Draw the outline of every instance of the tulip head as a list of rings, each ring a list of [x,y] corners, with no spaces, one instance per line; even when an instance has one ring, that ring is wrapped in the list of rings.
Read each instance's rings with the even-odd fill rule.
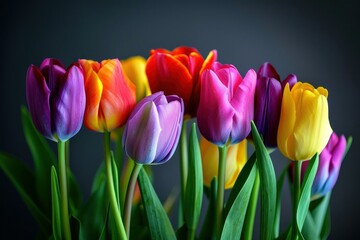
[[[278,146],[283,155],[292,160],[303,160],[310,159],[314,154],[323,150],[329,140],[332,130],[329,122],[328,111],[328,104],[327,99],[328,93],[326,89],[322,87],[314,88],[311,84],[298,82],[293,87],[290,92],[289,84],[286,85],[284,90],[277,138]]]
[[[313,183],[312,190],[312,198],[314,199],[325,195],[332,190],[337,180],[339,173],[342,161],[345,153],[346,147],[346,140],[343,135],[337,136],[335,132],[333,132],[325,148],[324,148],[319,156],[319,164],[317,172]],[[302,164],[302,175],[304,175],[309,162],[307,161]]]
[[[146,63],[146,59],[140,56],[134,56],[127,59],[121,61],[122,66],[124,71],[128,78],[136,87],[136,98],[137,102],[141,100],[143,98],[150,95],[151,93],[148,81],[145,70]]]
[[[289,83],[290,89],[297,81],[296,76],[291,74],[282,82],[280,81],[280,77],[275,69],[271,64],[266,62],[259,69],[257,75],[257,82],[255,94],[254,109],[254,121],[260,134],[262,135],[265,146],[270,147],[277,147],[277,134],[280,115],[281,106],[283,91],[283,87],[285,87],[286,83]]]
[[[110,60],[105,60],[100,63],[90,60],[78,60],[84,69],[86,98],[86,105],[84,121],[86,127],[92,130],[100,132],[108,131],[109,132],[116,128],[120,127],[125,124],[126,121],[136,103],[136,96],[134,84],[128,80],[127,76],[124,74],[121,63],[118,59],[114,59]]]
[[[85,105],[85,100],[84,79],[82,70],[78,65],[74,64],[70,66],[66,69],[60,61],[56,59],[48,58],[44,60],[39,68],[33,65],[28,68],[26,79],[26,95],[29,111],[35,126],[39,132],[47,138],[54,141],[66,141],[76,134],[81,128],[83,120]]]
[[[245,164],[247,160],[247,140],[245,139],[239,143],[229,146],[226,157],[225,188],[226,189],[232,188],[237,178]],[[212,179],[218,175],[218,163],[219,151],[217,146],[209,142],[203,137],[200,140],[200,148],[202,159],[202,164],[204,185],[210,186]]]
[[[199,102],[200,83],[199,78],[202,71],[210,66],[217,59],[217,51],[213,49],[205,60],[198,51],[197,49],[188,47],[179,47],[171,51],[164,49],[151,50],[146,66],[146,72],[149,82],[150,87],[152,92],[164,91],[165,95],[177,95],[183,99],[185,107],[185,114],[189,114],[191,116],[195,116]]]
[[[182,99],[174,95],[166,96],[161,92],[157,92],[141,100],[136,106],[129,118],[124,130],[123,137],[123,147],[127,155],[136,162],[142,164],[152,164],[152,165],[164,163],[170,159],[175,151],[179,140],[184,111],[184,107]]]
[[[236,68],[232,65],[225,65],[215,62],[210,69],[205,69],[201,76],[201,86],[200,101],[197,116],[198,126],[201,133],[207,140],[219,146],[223,146],[228,142],[232,144],[239,142],[246,138],[250,132],[251,128],[250,122],[253,120],[254,107],[254,98],[256,83],[256,72],[252,69],[248,71],[243,80]]]

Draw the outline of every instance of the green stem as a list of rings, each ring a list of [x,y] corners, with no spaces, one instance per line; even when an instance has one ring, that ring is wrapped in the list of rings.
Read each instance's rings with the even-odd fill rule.
[[[108,132],[104,132],[104,146],[105,162],[106,168],[107,184],[111,210],[115,220],[116,228],[117,232],[119,236],[119,239],[127,239],[125,230],[121,217],[119,207],[117,201],[116,196],[112,171],[111,159],[110,144],[110,133]]]
[[[187,120],[184,119],[182,126],[180,138],[180,164],[181,184],[181,195],[179,211],[179,224],[181,227],[184,221],[184,205],[185,199],[186,185],[188,170],[188,156],[187,135]]]
[[[298,238],[298,233],[297,228],[298,230],[297,223],[297,212],[298,206],[301,190],[301,167],[302,161],[294,161],[294,182],[293,201],[293,209],[292,230],[292,239],[295,240]]]
[[[245,220],[244,229],[244,233],[243,235],[245,240],[251,240],[252,238],[254,223],[256,212],[257,204],[258,200],[258,196],[260,184],[259,172],[257,171],[255,180],[251,194],[246,216]]]
[[[133,197],[137,179],[139,173],[141,169],[142,165],[140,164],[135,163],[129,180],[127,189],[125,202],[123,215],[126,232],[128,239],[130,239],[130,230],[131,214]]]
[[[190,240],[194,240],[195,238],[195,230],[193,229],[188,229],[188,238],[186,239]]]
[[[70,224],[69,217],[68,205],[67,186],[66,166],[65,151],[65,142],[63,142],[59,140],[58,143],[58,155],[59,167],[60,183],[61,201],[62,219],[62,223],[64,234],[66,240],[70,240],[71,238]]]
[[[216,226],[217,232],[217,238],[220,239],[222,227],[222,216],[224,204],[224,194],[225,180],[226,160],[227,148],[228,147],[224,146],[222,147],[218,147],[219,151],[219,156],[218,177],[218,184],[217,201],[217,205],[215,219]]]

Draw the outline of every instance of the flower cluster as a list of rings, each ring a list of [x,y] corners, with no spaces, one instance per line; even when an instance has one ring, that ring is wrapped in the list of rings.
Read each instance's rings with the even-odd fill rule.
[[[173,50],[161,49],[151,50],[148,59],[138,56],[124,60],[112,59],[100,61],[81,59],[66,68],[59,60],[47,58],[37,67],[31,64],[26,75],[26,95],[29,113],[23,110],[26,135],[30,143],[41,140],[41,144],[30,145],[34,153],[49,152],[39,133],[58,144],[58,164],[51,158],[33,156],[43,164],[36,164],[34,178],[36,196],[22,195],[43,230],[43,237],[56,239],[87,238],[140,239],[176,239],[175,231],[166,213],[177,197],[170,195],[168,204],[161,204],[151,183],[151,166],[165,163],[172,158],[179,144],[180,160],[179,228],[177,234],[186,234],[188,239],[229,239],[252,239],[253,226],[259,190],[262,204],[260,226],[260,238],[271,239],[279,238],[280,206],[278,197],[286,171],[292,174],[293,219],[283,236],[294,239],[304,236],[325,239],[328,233],[326,222],[330,194],[338,177],[342,160],[351,144],[351,138],[347,141],[343,135],[339,137],[330,127],[328,103],[328,91],[322,87],[315,88],[309,83],[300,82],[294,74],[290,74],[282,81],[274,66],[267,62],[260,66],[257,72],[250,68],[243,78],[235,66],[218,62],[217,51],[213,49],[205,59],[196,48],[178,47]],[[94,180],[92,194],[88,202],[76,204],[74,178],[68,165],[68,140],[78,133],[83,123],[91,131],[104,133],[104,163]],[[287,158],[292,160],[291,168],[286,167],[278,181],[269,154],[277,148]],[[8,156],[0,155],[0,167],[5,169],[16,186],[21,189],[23,180],[13,177],[22,175],[15,173]],[[196,236],[202,206],[203,188],[210,202],[201,234]],[[248,159],[248,142],[253,144],[255,151]],[[116,152],[112,151],[110,133],[114,133]],[[190,120],[194,122],[188,137],[187,125]],[[134,194],[141,197],[142,201],[133,201]],[[225,188],[231,191],[227,199],[224,194]],[[317,227],[309,227],[312,220]],[[201,136],[199,141],[196,123]]]

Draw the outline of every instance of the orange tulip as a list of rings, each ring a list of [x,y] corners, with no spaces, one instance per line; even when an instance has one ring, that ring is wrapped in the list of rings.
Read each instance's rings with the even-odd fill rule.
[[[83,59],[79,61],[84,71],[84,75],[86,98],[86,106],[84,120],[85,126],[91,130],[101,132],[108,131],[108,132],[125,124],[125,123],[136,103],[136,92],[135,85],[129,81],[127,77],[124,73],[120,62],[118,59],[104,60],[100,63],[95,61]]]

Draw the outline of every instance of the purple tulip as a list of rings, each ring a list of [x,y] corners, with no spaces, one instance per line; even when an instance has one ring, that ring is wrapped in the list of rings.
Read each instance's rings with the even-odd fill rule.
[[[47,138],[54,141],[66,141],[77,133],[81,129],[85,107],[85,96],[83,72],[78,66],[74,64],[65,69],[61,62],[56,59],[48,58],[44,60],[39,68],[33,65],[28,68],[26,79],[26,94],[29,110],[34,124],[38,131]]]
[[[266,62],[259,69],[257,75],[257,83],[255,92],[254,115],[254,121],[260,134],[262,135],[264,140],[264,144],[268,147],[277,147],[277,134],[280,115],[282,98],[283,90],[286,84],[289,83],[291,88],[297,81],[296,75],[291,74],[282,82],[280,81],[280,77],[275,69],[271,64]]]
[[[326,146],[323,150],[319,156],[319,164],[312,188],[312,196],[315,198],[326,194],[331,191],[335,184],[337,180],[344,155],[346,148],[346,140],[343,135],[337,136],[335,132],[333,132]],[[308,165],[308,161],[302,163],[302,175],[304,175]]]
[[[251,128],[250,122],[253,120],[253,114],[254,98],[256,82],[256,72],[252,69],[248,71],[244,79],[243,79],[234,65],[223,65],[216,62],[212,64],[211,68],[204,71],[201,76],[201,82],[200,101],[197,115],[197,119],[200,132],[207,140],[219,146],[223,146],[228,142],[232,144],[237,143],[245,139],[250,132]]]
[[[179,140],[184,111],[184,104],[182,99],[174,95],[165,96],[163,92],[158,92],[144,98],[136,105],[129,118],[123,134],[123,146],[126,153],[129,157],[138,163],[143,164],[152,164],[152,165],[165,163],[171,158],[175,151]]]

